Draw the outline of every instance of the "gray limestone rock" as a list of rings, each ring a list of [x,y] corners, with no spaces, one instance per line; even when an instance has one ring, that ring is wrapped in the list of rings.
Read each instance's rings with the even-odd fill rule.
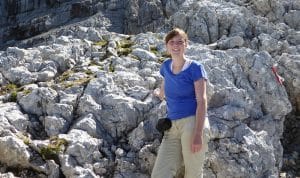
[[[10,136],[0,137],[0,152],[1,162],[4,163],[9,166],[16,166],[25,167],[29,167],[30,165],[29,163],[31,154],[29,150],[27,150],[28,146],[20,139],[16,137]]]
[[[115,0],[111,1],[25,1],[0,1],[0,34],[5,36],[0,41],[17,39],[23,34],[25,38],[67,22],[71,19],[95,15],[80,22],[59,28],[23,41],[0,52],[0,162],[5,165],[0,170],[0,176],[15,176],[7,172],[13,167],[35,171],[42,176],[56,177],[62,174],[66,177],[149,177],[154,164],[161,137],[155,126],[157,119],[166,116],[166,102],[154,97],[153,90],[159,86],[161,79],[159,72],[160,64],[165,58],[164,31],[176,26],[182,28],[188,32],[190,39],[186,54],[187,58],[201,62],[207,71],[209,80],[207,85],[208,101],[208,116],[211,127],[211,137],[204,172],[207,177],[249,177],[254,178],[277,177],[284,162],[282,136],[286,126],[294,126],[290,133],[296,133],[299,127],[296,116],[289,116],[293,120],[285,122],[291,110],[295,113],[299,111],[299,74],[299,54],[300,50],[297,15],[300,9],[298,1],[289,0],[285,2],[273,0],[246,1],[230,0],[226,1],[216,0],[211,1],[181,0],[145,1],[138,0],[130,1]],[[48,146],[54,138],[64,139],[67,143],[54,147],[60,151],[54,153],[54,159],[47,158],[38,151],[43,147]],[[14,37],[10,36],[12,26],[7,21],[21,23],[13,30],[23,32]],[[279,75],[285,79],[282,86],[275,77]],[[120,34],[111,31],[127,32],[131,34]],[[277,73],[271,70],[275,65],[278,69]],[[25,21],[26,14],[32,17]],[[127,53],[119,51],[127,49]],[[144,32],[149,30],[158,32]]]

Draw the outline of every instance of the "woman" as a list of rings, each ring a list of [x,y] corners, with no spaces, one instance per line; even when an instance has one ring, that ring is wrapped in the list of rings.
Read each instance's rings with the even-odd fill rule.
[[[159,92],[153,93],[161,99],[166,98],[167,106],[167,117],[171,120],[172,126],[169,130],[165,131],[164,135],[151,176],[153,178],[172,178],[176,176],[180,167],[184,164],[185,170],[185,178],[197,178],[203,176],[202,169],[205,158],[205,153],[209,147],[207,145],[209,133],[209,123],[206,114],[207,107],[206,90],[206,84],[207,76],[203,66],[199,62],[187,59],[184,54],[188,44],[188,38],[186,33],[182,30],[178,28],[175,28],[166,35],[165,40],[167,51],[171,56],[171,58],[164,61],[161,67],[160,72],[163,77],[163,80]]]

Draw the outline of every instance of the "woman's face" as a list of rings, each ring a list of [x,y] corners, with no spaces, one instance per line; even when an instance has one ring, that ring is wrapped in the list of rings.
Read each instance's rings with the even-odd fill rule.
[[[167,51],[172,57],[179,56],[183,56],[186,48],[187,47],[187,43],[181,35],[177,35],[175,36],[168,41],[167,46]]]

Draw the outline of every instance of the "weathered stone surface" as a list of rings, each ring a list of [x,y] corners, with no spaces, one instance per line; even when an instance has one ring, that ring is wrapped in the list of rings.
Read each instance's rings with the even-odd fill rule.
[[[39,34],[47,31],[51,29],[65,24],[73,19],[78,18],[86,17],[95,14],[98,10],[103,10],[104,6],[103,2],[99,1],[91,1],[87,0],[80,2],[73,0],[34,0],[30,1],[24,0],[5,0],[0,2],[0,26],[1,24],[0,33],[0,48],[5,43],[9,41],[25,39]]]
[[[27,115],[24,115],[21,111],[19,106],[15,103],[0,103],[1,110],[0,117],[1,122],[0,123],[1,130],[0,133],[3,132],[1,135],[8,129],[10,133],[11,132],[17,132],[15,131],[26,132],[26,131],[27,128],[30,123]]]
[[[12,166],[29,167],[30,152],[27,150],[27,146],[23,143],[23,141],[15,137],[11,136],[0,137],[0,150],[1,162],[7,164],[8,166]]]
[[[287,2],[262,0],[253,2],[232,0],[228,1],[187,1],[179,0],[149,1],[86,1],[76,2],[71,0],[61,1],[29,2],[21,1],[9,1],[19,8],[2,11],[7,5],[8,1],[0,2],[0,13],[14,15],[21,18],[20,13],[37,13],[36,7],[50,8],[53,12],[61,10],[61,19],[66,12],[73,12],[64,17],[84,17],[96,13],[98,9],[108,8],[81,22],[61,28],[18,43],[18,47],[10,47],[0,52],[0,139],[2,143],[0,147],[0,176],[14,176],[9,173],[13,167],[19,167],[13,174],[23,174],[56,177],[61,174],[68,177],[150,177],[151,172],[160,142],[161,136],[155,129],[156,120],[166,115],[166,103],[153,96],[153,91],[160,83],[159,67],[165,56],[164,31],[174,26],[179,26],[188,31],[190,39],[185,57],[199,61],[205,66],[209,77],[208,84],[208,114],[211,126],[211,139],[204,171],[206,177],[278,177],[282,164],[292,166],[298,156],[283,156],[282,136],[285,128],[292,128],[291,133],[296,142],[299,128],[299,120],[295,113],[299,112],[299,41],[298,24],[295,15],[299,12],[300,3],[291,0]],[[133,35],[127,35],[110,32],[126,28],[133,33],[142,32],[146,30],[162,30],[156,33],[150,32]],[[55,147],[58,151],[49,156],[41,152],[41,148],[52,147],[56,140],[62,142]],[[275,73],[281,75],[285,80],[282,85],[277,81]],[[56,16],[48,16],[48,22],[54,23]],[[298,153],[297,147],[290,146],[290,151]],[[277,64],[278,71],[274,73],[271,68]],[[291,120],[285,123],[287,114]],[[161,28],[158,24],[165,24]]]

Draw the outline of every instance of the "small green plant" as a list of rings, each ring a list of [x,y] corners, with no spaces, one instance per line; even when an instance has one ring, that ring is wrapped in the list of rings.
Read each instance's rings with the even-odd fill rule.
[[[25,139],[24,137],[24,141],[23,139],[24,144],[28,145],[32,142],[31,141],[27,136]]]
[[[13,91],[16,91],[17,90],[17,86],[14,84],[8,84],[0,88],[0,95],[3,95],[9,93]]]
[[[140,61],[142,60],[138,57],[134,55],[130,54],[128,55],[131,59]]]
[[[24,89],[24,86],[19,87],[15,84],[9,83],[11,84],[8,84],[0,88],[0,95],[4,95],[9,94],[8,102],[16,102],[17,100],[18,92],[23,92],[23,94],[27,95],[31,93],[31,90],[29,89]]]
[[[159,52],[158,51],[156,46],[150,46],[150,51],[156,55],[158,55]]]
[[[86,70],[85,73],[88,75],[92,75],[94,73],[90,70]]]
[[[117,54],[120,56],[126,56],[132,52],[132,49],[130,48],[120,48],[117,50]]]
[[[24,134],[20,132],[19,131],[16,135],[17,137],[21,139],[24,143],[24,144],[29,145],[31,143],[31,139],[27,136]]]
[[[94,45],[103,47],[107,45],[109,43],[107,41],[103,40],[97,42],[95,42]]]
[[[61,74],[58,79],[60,82],[65,81],[71,76],[74,72],[70,70],[67,71],[66,70],[63,74],[62,72],[62,76]]]
[[[111,64],[109,66],[109,72],[114,72],[115,70],[114,66]]]
[[[17,95],[19,91],[22,91],[22,88],[18,88],[18,86],[14,84],[8,84],[0,88],[0,95],[4,95],[9,94],[9,97],[8,101],[11,102],[16,102],[17,100]]]
[[[94,76],[89,76],[89,77],[76,80],[72,81],[67,81],[62,84],[63,87],[65,88],[69,88],[75,86],[79,86],[86,85],[88,84],[90,80],[94,78]]]
[[[133,43],[130,39],[130,38],[122,40],[121,40],[117,42],[117,46],[121,48],[130,48],[133,44]]]
[[[103,66],[99,66],[98,69],[103,71],[104,69],[104,67]]]
[[[70,88],[74,86],[74,83],[72,82],[67,82],[69,83],[64,83],[63,86],[65,88]]]
[[[68,144],[67,140],[63,139],[64,138],[59,138],[56,136],[51,138],[50,137],[50,142],[47,146],[41,147],[40,151],[40,155],[41,155],[43,159],[48,160],[52,159],[56,162],[59,162],[58,158],[58,154],[61,152],[64,152]]]
[[[127,39],[121,40],[117,42],[117,52],[119,56],[126,56],[132,52],[131,46],[132,48],[133,43],[130,39],[130,38]]]
[[[30,94],[32,91],[28,89],[24,90],[23,89],[23,93],[26,95]]]
[[[9,101],[12,102],[16,102],[17,100],[17,91],[15,90],[10,93]]]

